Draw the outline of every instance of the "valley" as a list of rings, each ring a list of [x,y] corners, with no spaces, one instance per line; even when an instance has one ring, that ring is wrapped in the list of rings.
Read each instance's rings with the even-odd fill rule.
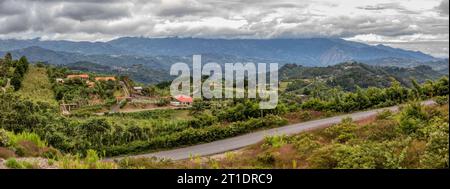
[[[0,156],[3,160],[3,166],[11,168],[42,168],[46,167],[67,168],[144,168],[217,167],[235,165],[239,168],[265,166],[307,168],[303,163],[309,162],[309,158],[293,157],[280,163],[276,154],[268,154],[282,146],[290,146],[291,136],[281,136],[275,133],[281,132],[289,124],[299,125],[288,135],[294,135],[307,129],[308,123],[330,119],[335,121],[320,124],[305,133],[316,133],[315,129],[322,130],[324,125],[334,127],[344,123],[352,125],[364,121],[366,117],[354,117],[354,121],[346,121],[345,116],[358,115],[359,111],[368,110],[373,113],[375,109],[403,104],[402,107],[411,107],[410,110],[402,108],[392,119],[392,127],[405,127],[405,132],[398,134],[405,137],[416,132],[418,128],[433,124],[426,117],[439,116],[448,102],[448,75],[442,74],[428,67],[402,68],[372,66],[354,62],[348,62],[326,67],[306,67],[289,64],[283,66],[280,70],[281,76],[280,100],[276,109],[262,110],[258,108],[258,99],[193,99],[189,104],[180,106],[174,103],[177,99],[169,96],[169,83],[148,84],[135,81],[122,71],[118,74],[106,71],[107,67],[84,62],[77,65],[57,66],[38,62],[30,64],[25,56],[15,60],[8,53],[1,61],[2,81],[12,81],[2,83],[3,91],[0,95],[0,120],[2,143],[0,147]],[[264,154],[246,156],[251,159],[209,159],[205,160],[196,155],[209,155],[245,147],[243,153],[258,146],[260,140],[277,142],[273,147],[263,147]],[[235,147],[227,145],[220,147],[211,146],[211,149],[223,149],[218,151],[195,154],[196,145],[208,145],[237,139],[232,137],[242,138],[244,142]],[[424,108],[416,102],[433,98],[439,105]],[[165,156],[167,149],[189,149],[192,153],[183,150],[179,156]],[[352,138],[356,133],[344,133],[335,140],[347,142],[346,136]],[[446,164],[424,164],[424,166],[442,167]],[[426,144],[431,137],[417,138]],[[410,114],[415,117],[396,118],[404,114]],[[415,162],[406,167],[423,167]],[[92,67],[98,70],[90,71],[82,66]],[[351,164],[359,168],[367,165]],[[226,157],[236,156],[226,152]],[[115,161],[111,161],[115,157],[122,157]],[[321,151],[328,153],[325,146]],[[256,162],[250,157],[258,157]],[[435,115],[432,108],[437,108]],[[388,148],[395,151],[399,148]],[[353,128],[349,132],[357,132]],[[418,157],[410,157],[417,161]],[[320,167],[318,163],[312,167]]]

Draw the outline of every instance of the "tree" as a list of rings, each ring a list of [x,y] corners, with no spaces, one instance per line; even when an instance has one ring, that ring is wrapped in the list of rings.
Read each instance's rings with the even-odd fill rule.
[[[7,65],[10,65],[12,62],[12,56],[10,52],[9,52],[5,54],[4,59],[4,60]]]
[[[412,82],[414,89],[415,90],[413,90],[417,99],[420,99],[421,98],[423,94],[423,90],[421,86],[417,83],[417,81],[413,79],[411,82]]]
[[[13,86],[15,91],[18,91],[21,87],[22,83],[21,85],[22,75],[19,74],[19,72],[14,72],[14,74],[10,81],[12,86]]]
[[[143,95],[148,96],[150,96],[151,97],[156,95],[156,88],[153,86],[147,86],[149,87],[145,87],[142,91]]]
[[[200,113],[204,111],[202,110],[209,108],[209,103],[203,100],[199,99],[194,99],[194,100],[190,109],[190,113],[191,115],[195,115]]]

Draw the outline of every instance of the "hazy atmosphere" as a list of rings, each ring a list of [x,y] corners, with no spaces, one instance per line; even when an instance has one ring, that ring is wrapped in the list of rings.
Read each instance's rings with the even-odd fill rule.
[[[418,0],[379,1],[361,0],[350,0],[337,2],[332,0],[304,1],[286,0],[275,1],[197,0],[131,0],[127,1],[111,0],[100,0],[96,1],[84,0],[1,0],[0,5],[0,38],[6,39],[15,38],[22,39],[39,38],[46,40],[105,41],[125,36],[162,37],[232,38],[289,38],[336,37],[371,44],[383,44],[411,50],[419,50],[437,57],[448,57],[449,33],[449,0],[432,0],[428,1]]]

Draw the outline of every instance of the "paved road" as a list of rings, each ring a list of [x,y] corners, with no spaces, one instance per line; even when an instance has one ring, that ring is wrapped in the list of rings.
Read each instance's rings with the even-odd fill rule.
[[[393,111],[398,111],[398,106],[391,107],[353,113],[339,116],[338,116],[311,121],[294,124],[276,128],[265,130],[255,132],[212,142],[183,148],[152,153],[130,156],[127,157],[148,157],[167,158],[175,160],[186,159],[193,155],[204,156],[211,155],[242,148],[259,142],[267,136],[280,135],[291,135],[300,133],[306,131],[320,128],[324,128],[340,122],[344,117],[350,117],[355,121],[376,115],[379,112],[386,109]],[[422,104],[427,105],[435,104],[432,100],[422,102]]]

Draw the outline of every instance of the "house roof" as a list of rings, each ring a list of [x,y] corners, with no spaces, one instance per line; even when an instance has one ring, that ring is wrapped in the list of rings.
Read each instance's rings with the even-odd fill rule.
[[[89,78],[89,75],[87,74],[80,74],[76,75],[67,75],[67,78]]]
[[[177,95],[179,96],[175,96],[175,99],[180,102],[191,103],[193,102],[193,98],[189,96],[183,95]]]
[[[116,80],[115,77],[111,76],[109,77],[96,77],[95,79],[96,81],[103,80],[107,80],[105,81],[110,80],[115,81]]]

